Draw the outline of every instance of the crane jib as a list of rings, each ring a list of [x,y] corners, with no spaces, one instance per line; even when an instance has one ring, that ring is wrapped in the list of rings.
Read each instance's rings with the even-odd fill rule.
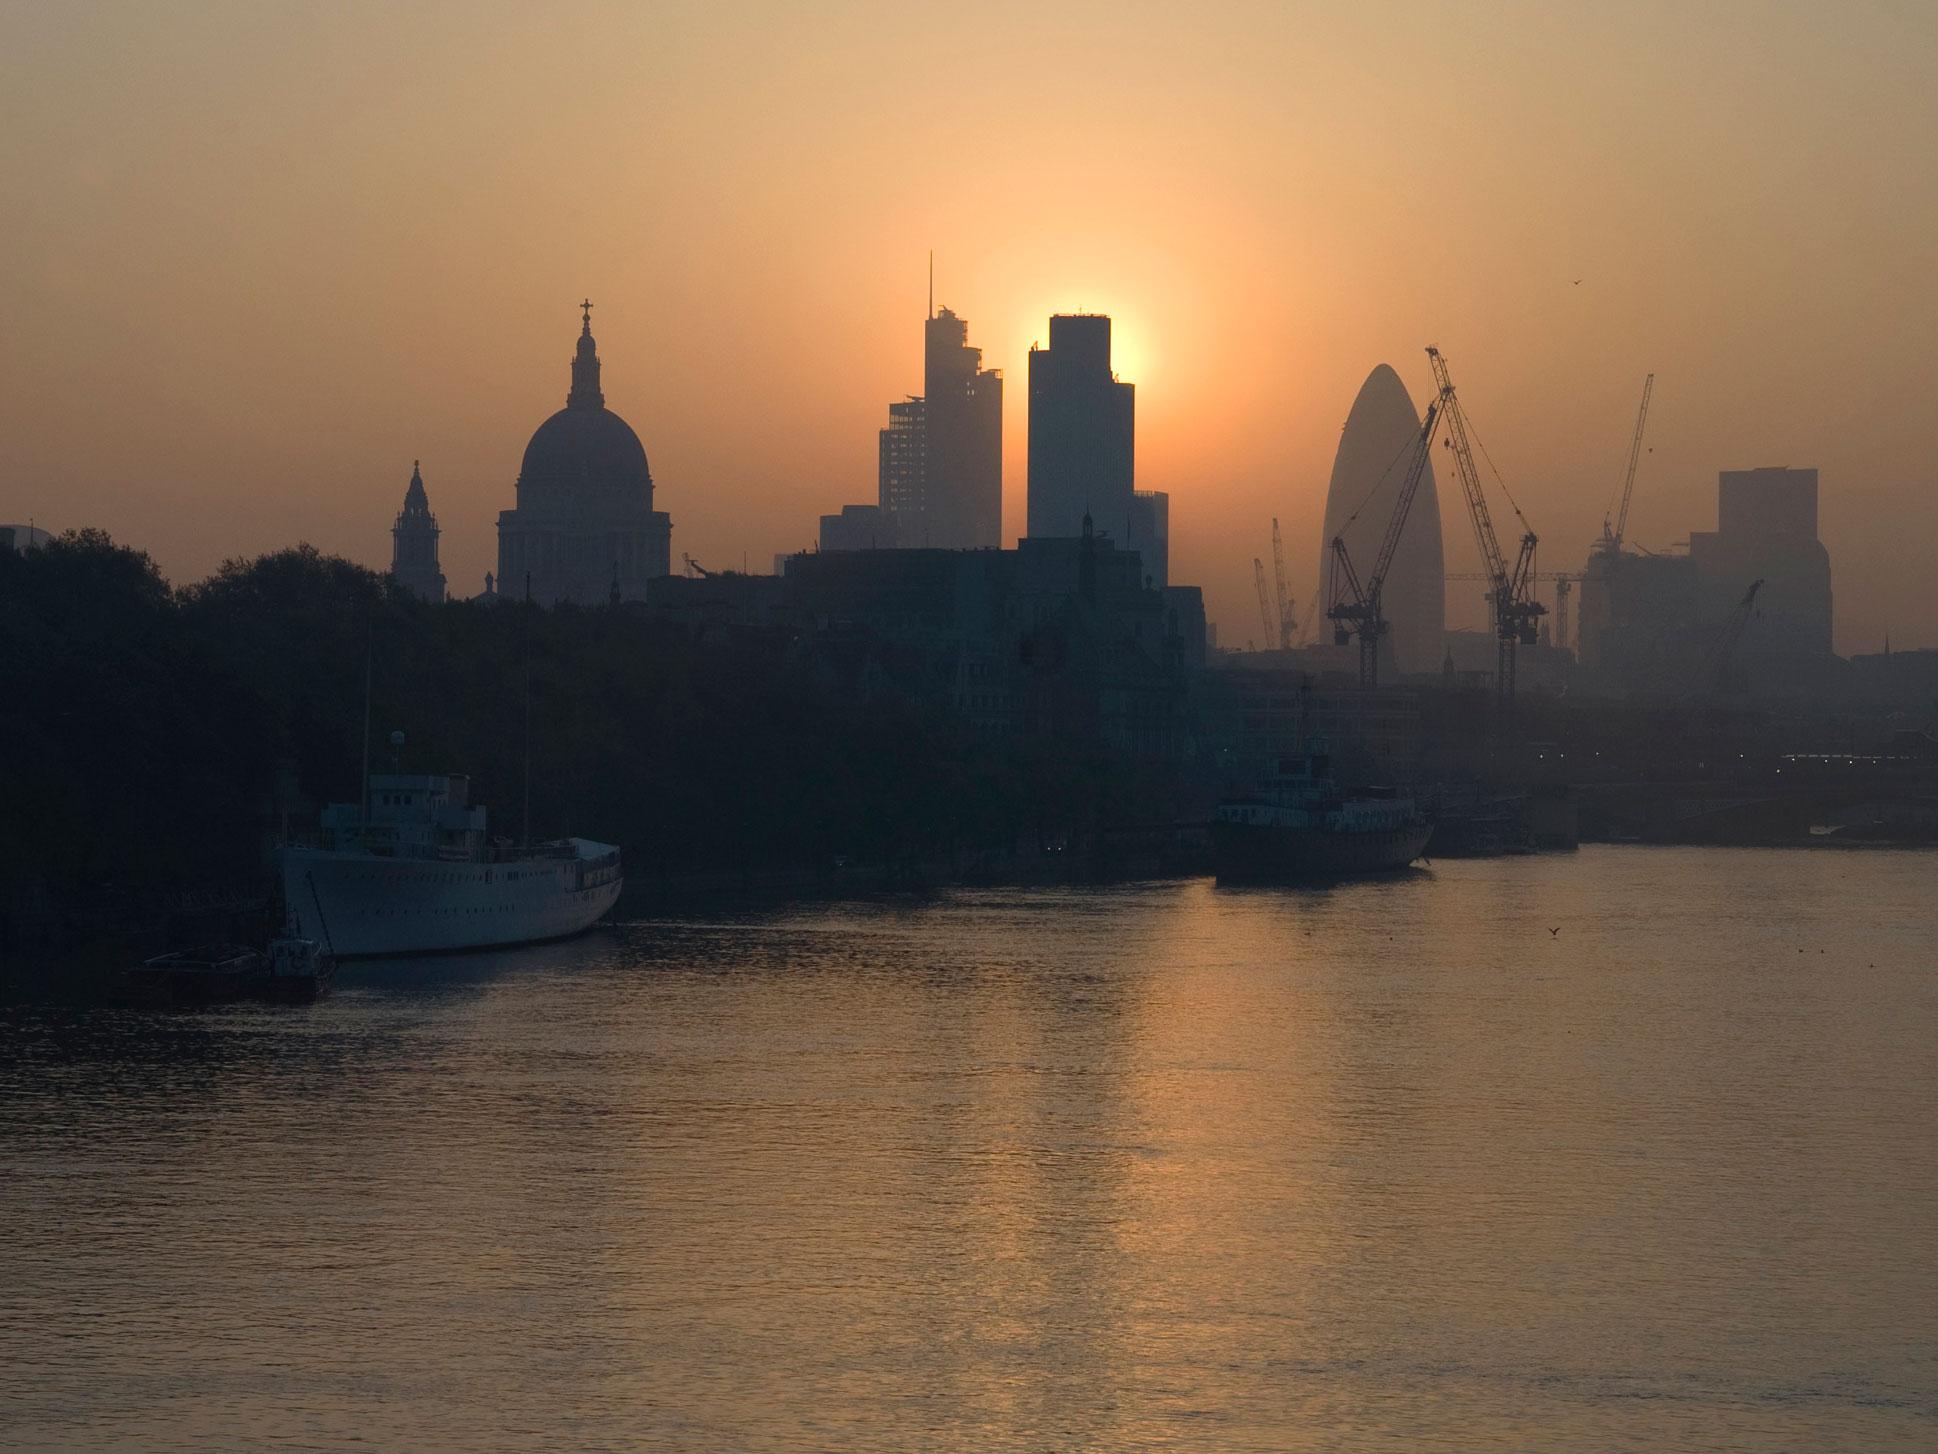
[[[1455,392],[1446,361],[1437,348],[1429,346],[1427,351],[1447,421],[1447,444],[1454,458],[1488,585],[1499,652],[1496,685],[1505,720],[1515,696],[1515,652],[1518,645],[1535,645],[1538,640],[1538,619],[1547,609],[1531,596],[1536,575],[1536,536],[1531,529],[1523,533],[1517,558],[1510,570],[1495,532],[1468,436],[1467,424]]]

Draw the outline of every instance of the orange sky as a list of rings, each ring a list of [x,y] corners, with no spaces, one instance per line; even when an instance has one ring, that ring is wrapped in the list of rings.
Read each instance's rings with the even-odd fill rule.
[[[529,431],[563,401],[579,296],[593,296],[608,402],[640,432],[681,551],[717,568],[809,545],[818,513],[874,496],[875,434],[890,400],[919,389],[925,257],[989,363],[1007,371],[1006,533],[1023,523],[1026,351],[1052,311],[1086,307],[1118,318],[1120,375],[1138,384],[1139,486],[1172,492],[1173,580],[1202,584],[1227,644],[1259,634],[1249,569],[1281,517],[1295,597],[1307,599],[1332,446],[1362,377],[1385,359],[1423,396],[1426,342],[1446,351],[1470,415],[1544,540],[1543,568],[1578,567],[1619,473],[1644,373],[1659,376],[1630,537],[1655,548],[1713,526],[1716,470],[1777,462],[1820,467],[1841,650],[1938,643],[1933,385],[1938,359],[1938,12],[1929,5],[996,5],[954,10],[831,2],[815,6],[14,5],[1,12],[0,519],[107,527],[181,580],[299,538],[380,566],[413,458],[422,458],[454,591],[479,590]],[[1473,550],[1450,476],[1441,480],[1451,570],[1470,567]],[[1452,598],[1449,624],[1479,624],[1479,603]]]

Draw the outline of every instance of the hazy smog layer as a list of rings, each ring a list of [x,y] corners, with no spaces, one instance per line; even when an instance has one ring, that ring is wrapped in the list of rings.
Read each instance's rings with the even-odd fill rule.
[[[295,541],[380,566],[414,460],[422,460],[453,593],[480,592],[533,427],[564,402],[578,300],[595,300],[609,406],[640,432],[681,554],[721,570],[812,547],[818,515],[873,496],[885,407],[921,387],[924,293],[970,320],[987,368],[1003,371],[1002,539],[1024,533],[1030,352],[1054,312],[1096,311],[1116,320],[1114,367],[1138,388],[1137,482],[1174,500],[1173,579],[1201,585],[1227,644],[1259,631],[1248,566],[1279,516],[1308,599],[1338,432],[1369,369],[1389,362],[1424,407],[1426,344],[1450,351],[1489,448],[1543,538],[1543,569],[1578,571],[1617,490],[1643,376],[1658,372],[1658,398],[1629,528],[1632,545],[1660,553],[1713,526],[1717,471],[1784,464],[1823,471],[1822,538],[1837,569],[1839,651],[1933,644],[1931,377],[1937,369],[1938,29],[1931,6],[1488,4],[1461,6],[1207,4],[644,6],[107,5],[74,1],[0,8],[0,184],[10,202],[0,261],[0,523],[99,528],[148,550],[176,583]],[[1450,595],[1449,625],[1483,623],[1479,591]],[[1480,568],[1457,527],[1448,569]]]

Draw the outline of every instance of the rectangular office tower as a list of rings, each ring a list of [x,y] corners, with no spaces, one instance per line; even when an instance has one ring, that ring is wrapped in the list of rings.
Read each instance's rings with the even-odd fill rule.
[[[1689,554],[1700,579],[1699,611],[1707,621],[1725,621],[1753,583],[1760,582],[1753,616],[1747,623],[1735,655],[1747,668],[1762,658],[1764,675],[1780,670],[1778,661],[1794,667],[1830,656],[1833,649],[1832,583],[1828,551],[1817,537],[1819,478],[1815,468],[1766,467],[1718,472],[1718,530],[1690,534]]]
[[[897,543],[903,547],[955,549],[994,548],[1001,545],[1001,372],[981,368],[981,351],[966,344],[966,322],[946,308],[926,320],[924,332],[924,396],[890,406],[890,424],[879,433],[879,505]]]
[[[927,468],[926,402],[921,397],[913,397],[889,406],[889,423],[878,435],[878,509],[887,544],[924,545],[923,531]],[[824,539],[822,549],[831,548]]]
[[[924,375],[927,443],[926,514],[928,544],[940,548],[998,548],[1002,545],[1001,490],[1002,373],[981,368],[981,350],[966,345],[967,323],[945,307],[925,322]]]
[[[1145,578],[1149,584],[1160,588],[1168,586],[1169,498],[1166,492],[1137,491],[1133,494],[1129,532],[1122,543],[1140,555]]]
[[[1127,545],[1143,534],[1134,515],[1134,385],[1117,381],[1110,368],[1110,318],[1102,315],[1058,315],[1051,317],[1049,347],[1032,349],[1029,356],[1029,407],[1027,533],[1031,539],[1080,536],[1087,513],[1095,531]]]

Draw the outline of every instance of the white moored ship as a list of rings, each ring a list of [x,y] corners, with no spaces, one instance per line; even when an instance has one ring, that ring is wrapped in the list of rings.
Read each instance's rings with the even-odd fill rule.
[[[389,774],[369,777],[366,804],[332,804],[323,811],[317,844],[285,846],[281,864],[290,931],[326,944],[338,957],[420,953],[506,945],[565,937],[586,930],[614,904],[624,883],[618,847],[579,838],[522,846],[488,840],[484,807],[469,805],[466,776]]]

